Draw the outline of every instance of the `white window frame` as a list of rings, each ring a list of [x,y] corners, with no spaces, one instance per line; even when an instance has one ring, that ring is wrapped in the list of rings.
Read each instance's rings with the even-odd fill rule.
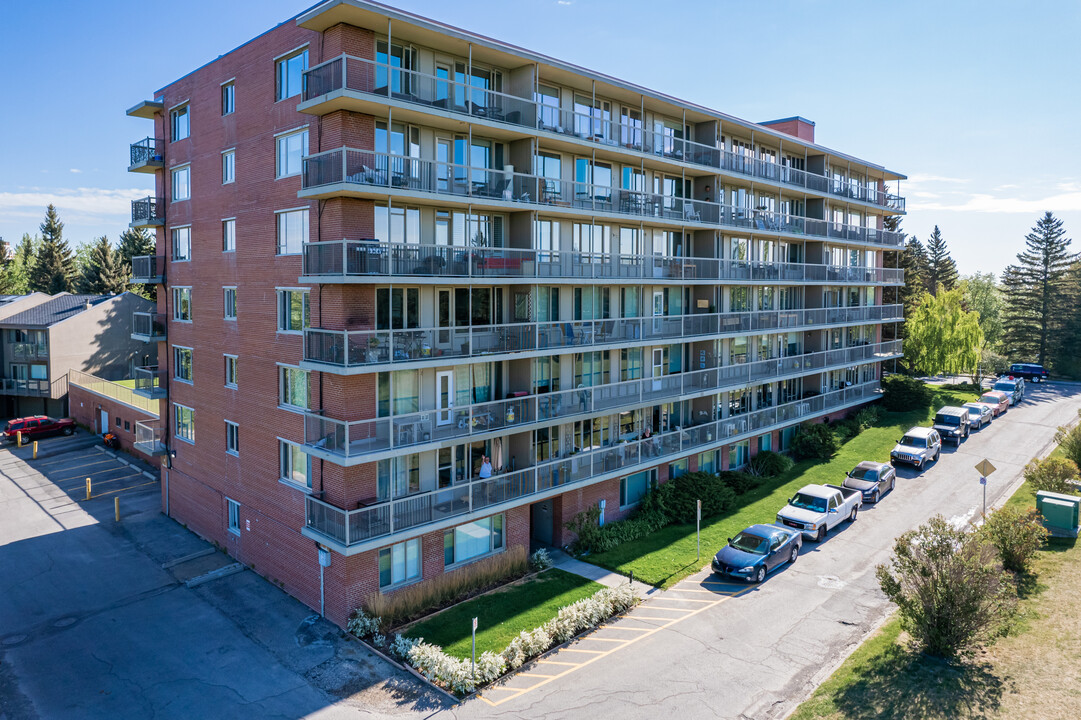
[[[309,241],[310,212],[308,207],[297,207],[275,211],[276,247],[276,254],[280,256],[285,255],[298,255],[302,253],[304,245]],[[302,213],[303,218],[301,238],[293,249],[287,236],[283,241],[283,221],[288,229],[288,216]]]
[[[279,482],[293,488],[307,492],[311,492],[312,474],[312,456],[304,451],[301,445],[279,437]],[[298,483],[292,477],[294,454],[298,452],[305,456],[305,484]]]
[[[173,407],[174,433],[174,438],[183,442],[193,445],[195,444],[195,430],[194,417],[195,411],[193,408],[174,402]],[[187,411],[190,415],[190,420],[187,424],[190,428],[190,436],[181,435],[181,424],[180,419],[182,411]]]
[[[420,581],[423,577],[423,566],[422,537],[413,538],[379,549],[377,553],[377,572],[379,576],[379,586],[381,591],[400,587]],[[395,581],[393,576],[394,564],[393,557],[397,548],[401,548],[404,558],[403,566],[407,575]],[[383,584],[381,567],[384,553],[388,553],[391,559],[390,561],[391,579],[389,583]],[[408,556],[411,548],[415,549],[416,565],[415,575],[408,576]]]
[[[192,256],[191,225],[177,226],[170,229],[170,234],[172,249],[172,262],[185,262],[190,261]],[[186,233],[186,255],[179,254],[178,235]]]
[[[237,380],[238,380],[239,365],[238,356],[230,354],[223,354],[224,370],[224,376],[225,380],[224,387],[237,390],[238,386]],[[230,374],[230,360],[233,360],[233,370]]]
[[[278,372],[279,396],[279,408],[286,410],[307,413],[310,409],[310,403],[311,399],[310,392],[310,371],[305,370],[297,366],[278,363]],[[302,406],[293,404],[287,401],[287,388],[289,385],[286,380],[288,373],[297,372],[302,373],[306,379],[306,405]]]
[[[444,530],[444,569],[456,568],[491,556],[506,550],[508,542],[507,534],[508,530],[506,513],[498,513],[482,518],[478,518],[470,523],[466,523]],[[494,527],[494,518],[502,516],[501,546],[493,547],[492,537],[495,533],[490,529],[489,534],[489,548],[487,552],[463,559],[458,559],[457,555],[452,563],[446,563],[445,536],[447,532],[454,533],[459,527],[484,520],[491,519]],[[455,542],[455,551],[457,551],[457,542]]]
[[[299,176],[303,168],[303,159],[309,152],[309,125],[304,126],[280,133],[275,135],[275,147],[276,179]],[[300,155],[297,166],[294,171],[289,172],[283,166],[283,159],[288,160],[288,143],[291,138],[302,137]]]
[[[173,380],[179,382],[191,385],[194,385],[194,353],[193,348],[184,346],[173,345]],[[191,378],[183,378],[179,376],[178,372],[181,366],[179,355],[186,351],[189,355],[188,364],[191,374]]]
[[[226,497],[227,507],[227,530],[236,536],[240,536],[240,520],[239,516],[240,504],[236,501]]]
[[[235,113],[236,108],[235,77],[221,83],[222,117]],[[227,88],[229,91],[229,96],[230,102],[228,108],[225,101]]]
[[[186,163],[181,165],[171,168],[171,198],[172,202],[179,202],[191,200],[191,163]],[[178,174],[183,172],[186,180],[182,184],[177,182]],[[187,192],[182,197],[178,192],[179,188],[184,188]]]
[[[310,325],[310,288],[276,288],[277,316],[277,333],[282,334],[302,335]],[[302,308],[303,326],[299,329],[286,328],[287,314],[291,317],[291,313],[286,313],[284,305],[286,296],[290,295],[290,307],[292,294],[302,294]]]
[[[237,320],[237,286],[223,286],[223,320],[234,322]],[[230,314],[230,295],[231,297],[232,312]]]
[[[299,95],[302,91],[303,81],[301,83],[301,88],[296,89],[296,91],[286,95],[283,90],[281,80],[281,64],[293,58],[309,51],[309,45],[305,44],[290,51],[274,58],[275,88],[275,102],[279,102]],[[305,64],[305,70],[310,69],[310,53]],[[300,76],[303,77],[303,71]]]
[[[222,251],[227,253],[236,251],[236,217],[222,218]]]
[[[236,179],[236,157],[235,148],[232,148],[222,151],[222,185],[235,183]]]
[[[239,456],[239,424],[229,420],[225,420],[226,432],[226,453],[233,456]]]
[[[172,288],[172,299],[173,303],[172,320],[175,322],[188,323],[193,323],[192,300],[192,288],[189,286],[176,286]],[[185,292],[187,292],[188,317],[184,318],[180,316],[180,308],[182,304],[178,297]]]
[[[191,131],[191,112],[189,100],[172,107],[169,112],[170,122],[170,134],[171,142],[176,142],[190,137]],[[177,120],[182,111],[186,117],[186,133],[178,137],[177,128]]]

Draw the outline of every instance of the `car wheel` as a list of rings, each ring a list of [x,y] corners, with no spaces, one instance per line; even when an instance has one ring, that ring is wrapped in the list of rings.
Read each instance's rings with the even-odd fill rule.
[[[853,507],[847,522],[853,522],[857,519],[858,509],[857,507]]]
[[[895,486],[895,479],[892,479],[889,488],[889,492],[891,492],[894,490]]]
[[[72,435],[74,431],[74,428],[70,427],[65,427],[62,432],[63,432],[63,435],[68,436]]]
[[[754,577],[754,583],[761,583],[765,580],[766,572],[764,566],[760,566],[757,571]]]
[[[815,538],[815,542],[822,542],[826,538],[827,530],[824,525],[820,527]]]
[[[795,563],[799,556],[799,547],[795,545],[792,549],[789,562],[790,564]]]
[[[918,471],[922,470],[922,463],[921,461],[917,461],[913,463],[915,469]]]
[[[937,450],[933,458],[933,462],[937,462],[939,458],[941,453],[941,449]]]
[[[872,496],[870,501],[874,504],[877,504],[880,498],[879,492],[875,491]]]

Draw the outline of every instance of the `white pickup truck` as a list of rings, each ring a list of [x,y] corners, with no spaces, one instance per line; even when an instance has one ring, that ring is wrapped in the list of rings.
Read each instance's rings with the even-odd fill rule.
[[[777,524],[796,529],[801,530],[804,536],[819,542],[823,540],[828,532],[845,520],[854,521],[862,504],[862,493],[858,490],[845,488],[834,485],[807,485],[800,489],[776,516]]]

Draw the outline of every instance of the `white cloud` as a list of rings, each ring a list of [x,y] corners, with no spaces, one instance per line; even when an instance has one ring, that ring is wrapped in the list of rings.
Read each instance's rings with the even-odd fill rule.
[[[998,196],[988,193],[976,193],[962,196],[958,202],[941,201],[924,203],[913,201],[911,209],[962,212],[1001,213],[1021,213],[1030,214],[1048,211],[1055,213],[1081,211],[1081,190],[1030,199]]]
[[[74,174],[81,174],[82,170],[76,168],[72,168],[71,167],[70,172]]]
[[[969,182],[969,179],[929,174],[917,174],[910,175],[907,181],[903,181],[905,186],[939,183],[944,184],[964,184]]]
[[[94,217],[101,218],[126,216],[130,214],[130,201],[151,194],[147,189],[62,188],[50,188],[30,187],[14,192],[0,192],[0,210],[6,217],[26,217],[39,218],[43,216],[46,206],[51,204],[55,205],[63,218],[65,212],[85,217]]]
[[[563,6],[568,6],[573,5],[573,0],[557,0],[557,4]]]

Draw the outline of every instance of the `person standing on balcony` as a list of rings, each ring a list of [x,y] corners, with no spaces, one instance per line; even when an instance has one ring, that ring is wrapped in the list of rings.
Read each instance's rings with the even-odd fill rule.
[[[479,477],[482,479],[490,478],[492,475],[492,467],[489,456],[482,456]]]

